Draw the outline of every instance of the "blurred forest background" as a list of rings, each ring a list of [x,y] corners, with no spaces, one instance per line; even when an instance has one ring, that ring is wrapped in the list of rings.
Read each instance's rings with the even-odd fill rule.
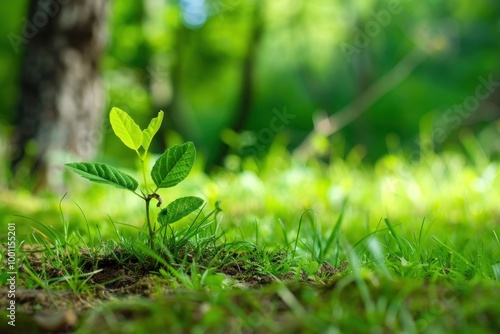
[[[0,7],[0,100],[0,131],[3,181],[12,177],[9,170],[18,168],[17,184],[22,184],[27,172],[43,151],[51,159],[50,149],[73,150],[74,161],[97,155],[97,161],[119,159],[133,167],[127,159],[129,152],[116,140],[107,140],[112,134],[107,119],[110,108],[115,106],[129,112],[143,128],[160,109],[166,111],[166,122],[152,151],[159,154],[166,146],[186,140],[194,141],[205,170],[212,171],[244,156],[263,156],[273,141],[281,141],[290,151],[327,156],[330,149],[342,147],[342,155],[354,148],[368,164],[393,151],[402,149],[409,158],[417,158],[423,150],[462,150],[460,136],[473,133],[488,155],[498,157],[500,147],[500,2],[493,0],[443,0],[428,2],[408,1],[266,0],[156,0],[99,2],[88,22],[81,18],[88,14],[85,3],[92,7],[93,1],[73,1],[83,7],[63,17],[69,20],[80,21],[77,33],[64,36],[67,40],[63,46],[79,48],[80,52],[56,55],[64,27],[50,24],[62,16],[67,1],[18,0],[1,2]],[[44,110],[43,98],[66,99],[56,112]],[[47,122],[68,130],[65,136],[50,139],[51,126],[42,126]],[[48,71],[40,77],[58,76],[59,84],[38,82],[37,71]],[[89,148],[67,143],[50,146],[37,141],[83,141]],[[25,147],[22,161],[10,154],[20,142]],[[73,65],[81,60],[80,74],[65,76],[59,72],[79,70]],[[21,119],[33,120],[23,142],[18,135],[28,129]],[[54,53],[40,54],[49,43]],[[91,89],[83,93],[86,80],[90,81]],[[40,11],[45,3],[46,24]],[[93,32],[90,38],[82,32],[86,29]],[[308,146],[301,146],[312,132]],[[77,133],[81,127],[87,132],[81,136]],[[30,49],[36,41],[40,49]]]

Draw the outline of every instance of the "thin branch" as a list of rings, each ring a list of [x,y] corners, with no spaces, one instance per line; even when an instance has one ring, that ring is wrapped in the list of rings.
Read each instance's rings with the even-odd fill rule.
[[[427,58],[427,54],[417,47],[405,56],[392,70],[377,81],[365,91],[355,100],[338,112],[328,117],[327,115],[316,122],[313,130],[295,150],[295,154],[300,158],[307,158],[314,154],[314,149],[312,146],[312,140],[318,134],[325,136],[329,136],[337,132],[354,121],[364,113],[375,103],[382,97],[406,79],[418,65],[419,65]]]

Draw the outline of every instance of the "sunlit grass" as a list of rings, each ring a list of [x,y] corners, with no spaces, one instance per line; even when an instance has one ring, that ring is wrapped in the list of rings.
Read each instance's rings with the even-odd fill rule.
[[[206,199],[207,204],[199,216],[193,214],[165,231],[155,250],[148,249],[143,231],[142,203],[118,190],[84,184],[80,179],[72,179],[67,185],[67,194],[34,196],[27,192],[2,190],[2,220],[16,222],[21,237],[29,244],[42,245],[47,266],[25,269],[23,280],[31,288],[68,289],[79,295],[95,290],[88,279],[99,270],[99,260],[130,268],[146,268],[161,282],[152,300],[137,299],[129,304],[113,301],[93,310],[84,321],[80,332],[92,332],[100,328],[110,331],[122,317],[122,312],[134,313],[127,325],[132,333],[140,329],[159,330],[168,312],[173,328],[215,331],[240,326],[243,332],[281,332],[285,323],[291,330],[312,332],[363,331],[385,328],[391,331],[418,332],[474,331],[484,327],[486,332],[500,325],[497,320],[500,311],[494,302],[498,297],[500,246],[498,224],[500,217],[500,169],[497,162],[486,157],[480,159],[453,152],[440,154],[426,153],[420,161],[408,161],[401,153],[388,154],[372,166],[362,163],[363,150],[356,148],[342,157],[334,154],[323,160],[296,161],[282,146],[274,145],[265,160],[231,158],[229,167],[209,177],[197,169],[177,188],[161,194],[165,203],[189,193]],[[247,286],[240,281],[254,277],[260,279],[268,277],[273,281],[308,282],[308,286],[280,284],[246,293]],[[232,281],[220,273],[233,265],[236,275]],[[164,284],[178,292],[164,299]],[[218,200],[223,211],[210,216]],[[171,297],[176,301],[176,309],[172,311]],[[269,320],[255,323],[255,316]],[[101,284],[113,284],[120,276]]]

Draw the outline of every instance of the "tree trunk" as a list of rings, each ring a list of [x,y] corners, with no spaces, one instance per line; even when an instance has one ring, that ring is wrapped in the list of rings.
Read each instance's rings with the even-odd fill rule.
[[[50,1],[38,0],[31,0],[27,19],[21,38],[25,47],[21,80],[21,91],[16,123],[11,160],[11,169],[14,175],[14,181],[17,185],[33,175],[38,176],[36,189],[46,185],[52,187],[60,185],[61,179],[62,164],[68,160],[88,160],[94,155],[103,135],[101,124],[104,102],[103,88],[99,73],[99,61],[105,45],[108,0],[54,0]]]
[[[248,41],[247,51],[242,64],[240,84],[241,90],[236,115],[233,121],[231,128],[234,132],[239,133],[243,130],[247,122],[250,117],[254,94],[255,69],[257,60],[257,54],[264,31],[263,14],[263,8],[264,4],[260,3],[255,5],[253,9],[252,23],[250,35]],[[229,146],[223,142],[215,159],[215,165],[223,166],[225,156],[229,153]],[[212,164],[208,163],[206,167],[207,172]]]
[[[162,139],[159,142],[159,150],[164,151],[169,145],[167,137],[167,133],[174,131],[180,132],[182,134],[188,133],[188,122],[186,119],[180,99],[180,91],[183,83],[182,74],[184,63],[185,44],[189,44],[190,32],[181,24],[177,29],[175,33],[175,43],[172,54],[173,60],[170,66],[169,73],[170,85],[172,90],[171,97],[167,102],[162,105],[156,104],[156,109],[160,109],[165,111],[165,116],[166,120],[158,132],[158,137]],[[160,73],[157,75],[159,80],[164,80]]]

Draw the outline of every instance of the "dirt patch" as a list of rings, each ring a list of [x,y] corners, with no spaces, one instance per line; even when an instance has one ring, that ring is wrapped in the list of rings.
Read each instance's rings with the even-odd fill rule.
[[[166,295],[172,294],[174,286],[178,288],[179,284],[175,284],[176,279],[173,275],[170,279],[156,274],[160,268],[159,264],[141,263],[132,257],[116,257],[121,252],[116,249],[112,256],[97,257],[81,249],[78,260],[80,278],[68,277],[68,273],[75,275],[75,267],[63,268],[51,254],[31,246],[25,246],[16,293],[16,322],[23,324],[12,333],[71,333],[77,325],[83,314],[107,301],[127,299],[140,296],[150,300],[160,292]],[[231,254],[234,260],[220,266],[216,273],[224,275],[229,286],[243,289],[267,285],[277,280],[288,281],[298,280],[294,271],[274,276],[259,272],[256,254]],[[9,303],[7,287],[0,287],[0,304],[3,308]],[[337,274],[346,267],[335,269],[328,264],[322,267],[321,272],[325,271],[331,274]],[[41,281],[46,282],[46,288],[40,288],[36,281],[29,278],[36,274]],[[184,270],[180,264],[172,264],[172,267],[181,268],[185,273],[190,274],[189,264]],[[8,333],[13,328],[0,328],[0,333]],[[298,281],[307,281],[307,275],[301,274]],[[125,319],[133,316],[125,313],[119,316]],[[69,283],[71,279],[80,284],[76,286]],[[31,285],[33,289],[26,288]]]

